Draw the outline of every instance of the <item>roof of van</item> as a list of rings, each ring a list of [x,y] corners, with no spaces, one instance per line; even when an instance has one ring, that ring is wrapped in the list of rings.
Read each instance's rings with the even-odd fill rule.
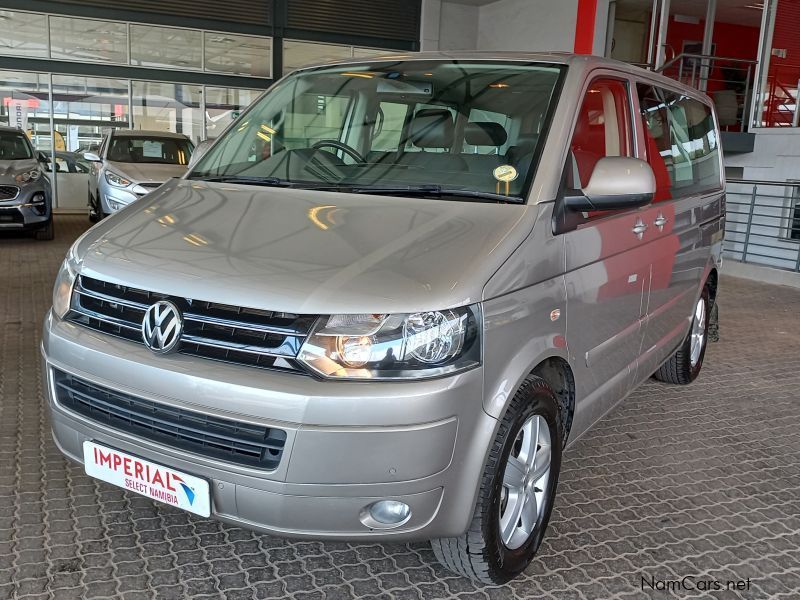
[[[581,55],[565,52],[459,51],[449,51],[447,52],[400,52],[377,55],[358,59],[352,58],[335,60],[312,65],[307,65],[297,70],[311,69],[316,67],[377,62],[385,62],[389,60],[416,61],[468,61],[472,60],[510,62],[543,62],[568,65],[580,64],[585,70],[605,66],[617,69],[622,69],[632,74],[645,77],[661,79],[672,88],[682,89],[688,94],[698,97],[707,97],[703,92],[653,71],[647,70],[638,66],[608,58],[592,55]]]
[[[114,137],[158,137],[165,138],[188,139],[185,135],[168,131],[148,130],[126,129],[115,129],[113,132]]]
[[[14,132],[25,133],[24,131],[16,127],[14,127],[6,125],[0,125],[0,131],[9,132]]]

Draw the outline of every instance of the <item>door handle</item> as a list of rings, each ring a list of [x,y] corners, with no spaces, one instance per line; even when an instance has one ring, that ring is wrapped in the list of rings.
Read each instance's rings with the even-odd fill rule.
[[[639,218],[633,228],[632,227],[632,232],[641,240],[648,227],[643,221]]]
[[[663,231],[664,226],[665,226],[668,221],[668,219],[661,214],[659,214],[655,220],[654,223],[655,226],[658,227],[659,231]]]

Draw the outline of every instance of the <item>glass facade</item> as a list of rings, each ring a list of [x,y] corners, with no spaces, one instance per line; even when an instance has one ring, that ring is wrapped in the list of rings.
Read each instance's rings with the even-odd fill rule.
[[[203,32],[198,30],[183,29],[149,25],[131,24],[130,29],[131,51],[131,65],[156,68],[177,68],[198,71],[203,70]]]
[[[218,137],[263,91],[273,74],[273,39],[268,36],[248,35],[222,31],[4,9],[0,11],[0,56],[52,61],[45,72],[0,70],[0,122],[25,130],[37,149],[49,155],[57,209],[86,209],[87,165],[82,155],[97,150],[105,134],[119,128],[183,133],[195,143]],[[281,47],[286,71],[308,64],[343,58],[364,57],[385,53],[380,49],[289,40]],[[62,65],[92,65],[91,69],[121,66],[116,77],[67,74],[75,67]],[[194,73],[195,84],[172,82],[174,72]],[[153,70],[154,76],[146,80],[133,76],[130,67]],[[205,85],[206,73],[209,80],[227,79],[233,86]],[[236,78],[253,87],[255,78],[264,82],[258,89],[236,85]],[[386,135],[396,125],[388,117]]]
[[[125,23],[72,18],[68,17],[50,16],[49,21],[50,43],[50,58],[83,62],[93,62],[123,64],[128,64],[128,38],[127,27]]]
[[[0,54],[5,55],[35,58],[48,58],[48,45],[47,36],[41,33],[47,31],[47,16],[42,14],[18,12],[4,10],[0,10],[0,27],[4,31],[0,39]]]
[[[196,143],[203,139],[217,137],[264,90],[179,84],[164,82],[85,77],[73,75],[0,71],[0,124],[18,127],[27,132],[36,149],[56,158],[55,170],[50,177],[56,179],[56,208],[82,210],[86,208],[87,172],[81,168],[83,152],[96,151],[104,135],[115,128],[167,131],[182,133]]]
[[[47,58],[85,63],[98,63],[196,71],[263,78],[272,77],[272,41],[271,37],[234,34],[223,32],[64,16],[18,11],[0,10],[0,28],[3,32],[0,42],[0,55],[33,58]]]
[[[271,39],[252,36],[247,36],[205,31],[204,36],[205,60],[205,70],[211,72],[245,75],[253,77],[271,77]]]
[[[345,45],[325,44],[321,43],[292,40],[285,40],[283,46],[283,71],[284,75],[298,68],[309,65],[352,58],[367,58],[392,52],[385,49],[368,48]]]

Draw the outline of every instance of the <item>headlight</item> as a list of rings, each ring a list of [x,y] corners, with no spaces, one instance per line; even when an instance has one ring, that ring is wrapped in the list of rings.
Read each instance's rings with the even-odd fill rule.
[[[105,174],[106,181],[110,184],[117,187],[125,187],[129,186],[132,182],[128,179],[111,171],[106,171]]]
[[[349,379],[419,379],[449,374],[478,366],[481,361],[481,317],[478,305],[463,308],[403,314],[334,315],[320,318],[300,350],[298,360],[323,377]]]
[[[36,181],[41,177],[41,171],[37,168],[17,174],[15,178],[16,183],[24,185],[25,184]]]
[[[72,251],[63,262],[56,278],[53,293],[53,312],[60,318],[64,318],[70,308],[72,293],[77,274],[77,268],[72,259]]]

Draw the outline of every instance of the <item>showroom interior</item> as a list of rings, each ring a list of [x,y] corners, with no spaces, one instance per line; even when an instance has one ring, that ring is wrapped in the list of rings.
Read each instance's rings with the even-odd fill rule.
[[[16,208],[24,182],[0,159],[0,598],[251,598],[576,598],[800,598],[800,402],[800,59],[800,0],[74,0],[0,0],[0,136],[23,133],[37,172],[52,228],[23,232]],[[339,133],[339,127],[368,127],[371,146],[392,159],[418,143],[420,152],[403,169],[449,170],[461,154],[481,155],[494,178],[459,211],[442,209],[446,184],[423,186],[401,200],[435,206],[408,218],[420,242],[389,224],[412,209],[384,203],[414,186],[389,180],[360,215],[358,186],[302,189],[273,175],[256,184],[209,169],[258,115],[258,103],[288,92],[295,70],[327,63],[348,86],[369,86],[385,64],[400,64],[382,87],[395,105],[432,95],[424,77],[438,77],[437,61],[457,66],[512,61],[549,64],[561,79],[551,85],[555,99],[568,74],[598,64],[652,76],[715,108],[705,141],[671,141],[715,148],[724,187],[714,206],[726,214],[714,236],[700,228],[703,211],[657,214],[663,222],[636,236],[697,226],[676,242],[669,266],[697,262],[709,237],[715,253],[699,377],[689,385],[670,385],[658,375],[630,385],[607,412],[590,406],[592,427],[565,447],[547,532],[529,565],[504,583],[476,579],[466,557],[478,556],[475,528],[438,546],[406,534],[390,540],[376,505],[406,510],[396,522],[417,524],[392,469],[384,476],[397,487],[385,499],[370,492],[368,473],[389,454],[414,464],[408,495],[433,512],[421,530],[442,517],[421,481],[470,462],[452,451],[438,467],[421,432],[480,438],[460,416],[411,417],[426,395],[462,391],[474,370],[444,380],[445,366],[413,393],[394,381],[347,382],[329,395],[344,407],[329,424],[302,421],[313,413],[337,413],[301,384],[282,383],[264,438],[293,457],[347,431],[373,444],[367,452],[342,443],[307,469],[331,485],[292,482],[277,517],[316,523],[361,495],[371,501],[356,517],[366,529],[354,538],[323,529],[319,538],[233,515],[263,509],[242,491],[259,477],[245,462],[235,467],[236,486],[202,472],[195,483],[210,498],[209,519],[89,475],[67,446],[84,434],[54,440],[50,400],[62,377],[74,375],[97,373],[102,347],[130,349],[130,356],[102,363],[103,381],[119,379],[126,391],[104,399],[132,406],[133,391],[149,389],[153,370],[131,370],[146,347],[176,363],[147,401],[148,427],[167,436],[168,417],[158,416],[158,398],[171,397],[171,384],[200,399],[212,388],[188,384],[189,360],[200,360],[208,378],[227,378],[231,404],[264,412],[245,384],[267,388],[274,369],[297,369],[306,343],[322,326],[311,317],[236,299],[296,285],[309,314],[375,320],[386,310],[315,310],[321,297],[340,307],[363,295],[388,301],[413,289],[423,298],[447,287],[468,340],[478,330],[530,316],[529,306],[508,304],[494,313],[459,287],[499,252],[513,253],[511,232],[537,207],[505,205],[513,188],[548,193],[534,174],[518,176],[511,155],[550,165],[542,143],[556,128],[553,106],[537,122],[538,150],[529,155],[509,118],[482,105],[475,118],[431,103],[396,115],[383,103],[374,121],[362,114],[334,92],[304,93],[295,106],[294,133],[346,167],[385,160],[354,151],[369,135]],[[114,310],[114,334],[103,340],[99,311],[59,326],[74,333],[76,346],[52,358],[53,304],[68,264],[80,251],[114,265],[119,275],[98,286],[97,271],[74,272],[68,288]],[[535,373],[554,388],[560,424],[567,412],[561,398],[576,397],[574,376],[556,370],[574,359],[591,372],[591,352],[572,356],[569,338],[554,334],[548,342],[565,360],[548,359]],[[294,149],[287,124],[265,118],[246,160],[269,161]],[[204,284],[219,292],[217,298],[144,291],[125,278],[141,266],[146,282],[163,281],[173,257],[184,268],[171,277],[194,291]],[[124,167],[113,144],[127,143],[129,156],[152,151],[154,143],[176,149],[170,174]],[[251,356],[255,341],[235,337],[249,326],[262,338],[282,334],[295,354],[265,366]],[[149,303],[183,317],[175,354],[166,330],[157,349],[148,340]],[[394,396],[410,408],[391,408],[398,422],[390,427],[367,422],[375,408],[357,404],[362,389],[387,384],[374,403],[382,407]],[[191,417],[191,400],[169,414],[193,432],[221,436],[226,399],[215,416]],[[650,261],[635,324],[643,339],[659,263]],[[191,319],[232,336],[221,356],[205,350]],[[543,296],[567,298],[583,285],[561,255],[561,278]],[[629,158],[650,153],[638,114],[626,114],[633,134]],[[261,421],[250,416],[224,439],[239,452]],[[551,189],[567,198],[581,166],[576,159]],[[568,308],[553,303],[540,322],[569,328]],[[500,221],[488,208],[520,210],[496,238],[486,233]],[[254,218],[254,194],[241,211],[243,185],[253,188],[269,209]],[[473,250],[476,258],[461,280],[446,267]],[[327,474],[349,460],[355,483],[341,484]],[[521,260],[534,290],[544,257]],[[280,194],[309,208],[285,208],[301,221],[281,221]],[[491,267],[508,283],[524,279],[500,260]],[[425,66],[404,89],[397,74],[419,62]],[[236,241],[249,216],[264,235]],[[646,102],[631,76],[629,113]],[[357,329],[358,351],[384,329]],[[124,341],[130,310],[148,315]],[[126,203],[103,200],[116,185],[129,191]],[[315,494],[328,499],[299,518],[300,507]],[[509,76],[488,85],[496,95],[517,84]],[[386,441],[402,428],[419,446]],[[596,366],[592,376],[598,389],[614,382]],[[324,263],[326,238],[332,262],[344,246],[347,264]],[[485,341],[476,364],[501,350]],[[177,180],[199,164],[207,178]],[[210,199],[198,200],[204,189],[216,189],[212,227]],[[584,236],[577,251],[591,252],[600,242]],[[266,273],[260,283],[241,284],[242,274]],[[386,287],[366,292],[365,272]],[[502,396],[509,402],[519,387],[507,380]],[[125,229],[137,206],[147,215]],[[481,417],[503,420],[478,402]],[[29,206],[42,218],[46,211],[35,198]],[[156,329],[171,316],[154,312]],[[617,348],[624,331],[603,346]],[[604,329],[599,316],[586,327]]]

